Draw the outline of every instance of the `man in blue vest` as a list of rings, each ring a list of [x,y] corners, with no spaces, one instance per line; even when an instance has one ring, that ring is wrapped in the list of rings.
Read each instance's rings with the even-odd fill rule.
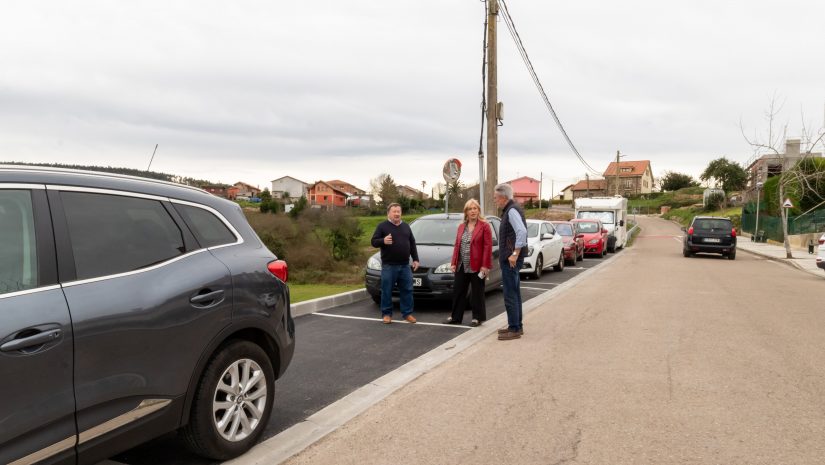
[[[498,340],[509,340],[521,338],[523,334],[522,317],[522,300],[520,290],[520,273],[527,250],[527,232],[525,216],[522,209],[513,199],[513,191],[511,186],[507,184],[497,184],[494,189],[494,202],[503,210],[499,233],[500,260],[505,306],[508,319],[508,326],[498,330]]]

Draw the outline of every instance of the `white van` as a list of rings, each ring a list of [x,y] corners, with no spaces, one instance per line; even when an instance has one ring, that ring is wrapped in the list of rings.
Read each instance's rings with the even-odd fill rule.
[[[599,219],[608,231],[608,252],[614,253],[616,249],[624,247],[627,242],[627,232],[626,228],[627,212],[627,199],[619,196],[603,197],[581,198],[575,200],[575,218],[584,219]]]

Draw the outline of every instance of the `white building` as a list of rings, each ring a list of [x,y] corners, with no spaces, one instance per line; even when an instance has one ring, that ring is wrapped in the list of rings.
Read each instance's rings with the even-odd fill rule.
[[[271,191],[273,198],[279,199],[283,198],[284,193],[288,193],[289,198],[294,202],[303,196],[306,198],[309,184],[289,176],[284,176],[282,177],[271,181]]]

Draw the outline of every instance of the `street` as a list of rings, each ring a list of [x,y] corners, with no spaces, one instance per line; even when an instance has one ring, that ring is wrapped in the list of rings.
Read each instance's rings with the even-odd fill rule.
[[[820,464],[825,453],[824,371],[820,358],[823,348],[825,284],[815,276],[742,252],[734,262],[717,256],[682,257],[679,227],[661,219],[639,217],[642,233],[633,246],[617,255],[612,266],[594,270],[587,280],[534,310],[526,316],[524,339],[502,342],[491,336],[427,373],[285,463],[291,464],[362,464],[487,463],[550,464],[573,463],[606,464]]]

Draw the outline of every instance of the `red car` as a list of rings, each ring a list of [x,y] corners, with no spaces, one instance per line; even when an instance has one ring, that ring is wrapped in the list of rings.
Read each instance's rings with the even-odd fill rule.
[[[575,262],[584,259],[584,235],[576,232],[576,227],[573,223],[564,221],[552,221],[552,223],[558,233],[562,236],[563,242],[564,258],[567,265],[575,265]]]
[[[572,219],[570,222],[576,226],[578,234],[582,234],[585,248],[584,253],[587,254],[597,255],[601,257],[605,256],[607,252],[607,243],[608,231],[602,224],[600,220],[594,219]]]

